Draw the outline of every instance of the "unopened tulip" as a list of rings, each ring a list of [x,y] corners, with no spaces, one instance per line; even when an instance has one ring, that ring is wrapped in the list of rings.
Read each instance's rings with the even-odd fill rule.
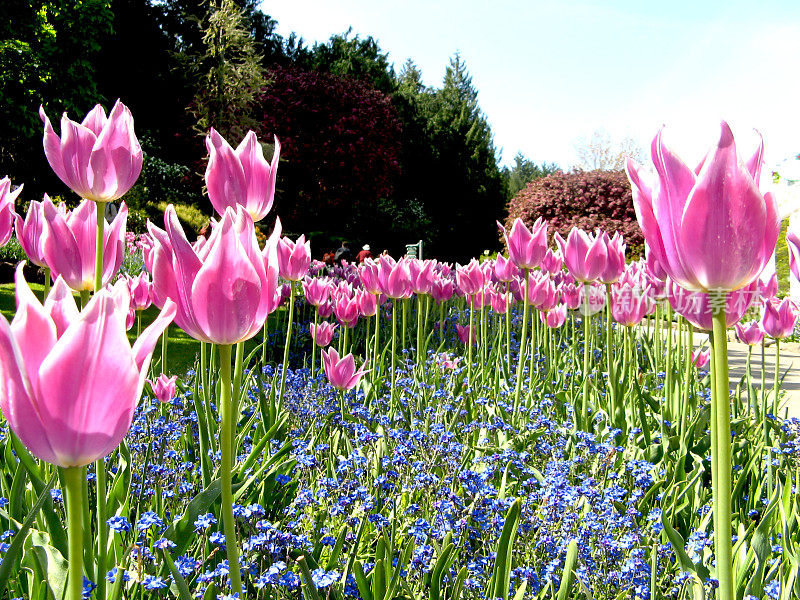
[[[291,241],[288,237],[285,237],[278,242],[277,250],[280,276],[285,279],[291,281],[299,281],[308,273],[311,257],[310,242],[305,241],[305,236],[301,235],[296,242]]]
[[[363,367],[356,369],[353,354],[348,354],[340,358],[338,352],[332,347],[327,351],[322,351],[323,368],[328,379],[331,385],[339,390],[346,391],[355,387],[366,372]]]
[[[162,373],[155,381],[147,380],[149,383],[157,400],[162,403],[168,403],[175,397],[177,376],[175,375],[169,377]]]
[[[178,309],[175,320],[176,324],[193,338],[205,342],[228,345],[249,339],[259,332],[269,312],[276,308],[278,271],[276,246],[280,235],[280,227],[278,223],[263,251],[259,250],[252,219],[242,207],[226,210],[224,217],[214,229],[207,243],[197,253],[188,241],[173,206],[168,205],[165,215],[166,231],[148,223],[150,231],[156,243],[153,261],[153,296],[156,305],[163,305],[168,298],[176,302]]]
[[[317,307],[327,301],[330,296],[332,285],[330,280],[323,278],[310,278],[306,277],[303,281],[302,285],[307,302],[311,305]]]
[[[574,310],[580,307],[582,300],[582,292],[581,290],[582,286],[571,283],[566,283],[561,286],[561,294],[564,302],[568,309]]]
[[[570,274],[579,282],[591,282],[597,280],[604,271],[608,260],[608,250],[601,235],[595,236],[577,228],[573,228],[565,241],[557,232],[554,236],[564,258],[564,262]]]
[[[503,255],[498,255],[493,266],[494,274],[498,281],[505,282],[509,282],[511,281],[520,275],[519,269],[510,259],[506,259]]]
[[[359,313],[363,317],[368,317],[373,316],[377,313],[378,305],[378,296],[370,293],[364,290],[355,290],[355,297]]]
[[[708,364],[710,360],[710,350],[708,349],[702,351],[698,349],[692,352],[692,361],[695,366],[700,370],[705,369]]]
[[[625,245],[622,237],[617,231],[612,238],[609,238],[606,232],[602,232],[601,236],[606,247],[607,260],[604,268],[599,277],[600,281],[607,284],[617,281],[623,273],[626,265],[625,260]]]
[[[351,295],[351,291],[341,290],[336,296],[334,300],[334,312],[338,321],[345,327],[352,328],[356,326],[359,316],[359,307],[356,298]]]
[[[223,217],[228,207],[235,209],[240,206],[249,213],[254,222],[260,221],[268,214],[273,204],[276,185],[277,171],[281,147],[278,139],[274,137],[274,154],[271,165],[264,157],[262,148],[254,132],[249,131],[235,151],[220,134],[212,128],[205,142],[210,156],[205,176],[210,201],[218,213]]]
[[[410,298],[412,294],[411,283],[411,278],[407,262],[404,258],[396,262],[388,256],[382,257],[378,260],[378,281],[381,293],[392,299]]]
[[[24,220],[18,215],[15,216],[15,227],[17,239],[25,252],[30,262],[40,267],[47,267],[43,253],[44,239],[44,202],[32,201],[29,205],[27,213]],[[45,201],[50,202],[49,198],[45,193],[44,197]]]
[[[521,269],[531,269],[539,266],[547,250],[547,233],[548,223],[539,217],[529,230],[520,218],[515,219],[510,233],[506,233],[502,225],[498,221],[498,225],[503,232],[511,262]]]
[[[430,293],[431,297],[439,304],[440,304],[451,299],[455,291],[455,285],[451,279],[438,277],[432,281]]]
[[[316,325],[310,322],[309,327],[311,336],[317,346],[324,347],[328,346],[331,342],[335,331],[338,325],[325,321]]]
[[[455,324],[456,332],[459,339],[464,345],[468,345],[470,336],[470,326],[463,326],[459,324]],[[475,329],[473,325],[472,330],[472,341],[473,345],[477,345],[477,337]]]
[[[176,313],[174,304],[168,303],[154,322],[142,334],[131,349],[125,330],[125,320],[128,309],[126,295],[103,289],[95,294],[83,311],[79,312],[71,292],[62,278],[57,279],[43,307],[24,279],[21,263],[16,272],[17,311],[11,325],[0,316],[0,407],[11,429],[35,456],[47,462],[64,467],[83,466],[107,455],[118,445],[128,430],[145,382],[153,349],[159,337]]]
[[[75,210],[66,212],[55,207],[49,198],[45,197],[42,209],[44,220],[42,249],[45,263],[50,268],[53,279],[61,276],[70,288],[76,291],[94,290],[95,277],[97,204],[85,199]],[[102,285],[107,285],[117,273],[123,261],[125,228],[128,211],[127,207],[123,201],[116,217],[109,227],[104,228],[103,268]]]
[[[88,201],[109,202],[120,198],[134,185],[140,174],[143,161],[142,149],[134,133],[133,119],[128,108],[117,99],[108,118],[101,105],[96,105],[80,124],[70,120],[65,113],[62,117],[60,138],[55,132],[42,107],[38,111],[45,125],[44,136],[44,149],[48,162],[58,177],[77,194]]]
[[[611,287],[611,309],[614,320],[618,323],[625,326],[631,326],[638,325],[649,312],[651,300],[649,296],[650,290],[648,286],[642,289],[625,284],[621,285],[616,284]]]
[[[152,303],[152,283],[147,272],[143,271],[135,278],[128,277],[127,282],[130,293],[130,302],[132,310],[143,310],[148,308]]]
[[[11,182],[8,177],[4,177],[0,182],[0,246],[4,246],[10,240],[13,230],[15,218],[19,218],[15,211],[15,203],[16,199],[22,190],[22,184],[11,192]]]
[[[731,291],[745,287],[755,280],[773,255],[780,228],[776,201],[770,193],[762,194],[758,187],[764,144],[759,145],[754,155],[744,163],[738,157],[732,133],[726,122],[722,122],[719,142],[696,171],[690,168],[662,142],[662,131],[658,133],[652,144],[652,158],[658,175],[655,179],[634,161],[628,158],[626,167],[631,183],[637,217],[650,250],[674,282],[687,290],[708,292]]]
[[[764,311],[761,324],[766,334],[775,339],[783,339],[792,335],[797,322],[798,314],[797,308],[791,299],[787,298],[781,301],[774,299],[765,303],[764,307]]]
[[[358,267],[358,275],[364,289],[370,293],[375,294],[381,293],[381,287],[379,281],[379,265],[371,258],[366,258]]]
[[[409,259],[408,263],[411,282],[411,289],[414,294],[427,295],[430,291],[434,275],[433,272],[433,265],[432,261],[423,261],[416,259]]]
[[[564,304],[559,304],[547,311],[540,312],[540,318],[542,322],[552,329],[559,328],[564,325],[567,314],[567,306]]]
[[[317,306],[317,310],[320,317],[324,319],[329,318],[333,314],[334,310],[334,302],[332,298],[328,298],[325,302]]]
[[[743,343],[751,346],[760,344],[764,338],[765,332],[758,321],[755,321],[747,325],[738,322],[735,327],[738,339]]]
[[[478,261],[474,258],[468,265],[464,266],[458,265],[456,268],[456,278],[458,286],[463,293],[468,296],[478,294],[485,284],[485,275],[482,270]]]
[[[550,273],[551,275],[555,275],[561,271],[563,264],[563,258],[559,250],[554,251],[548,248],[548,249],[542,261],[541,267],[543,271]]]

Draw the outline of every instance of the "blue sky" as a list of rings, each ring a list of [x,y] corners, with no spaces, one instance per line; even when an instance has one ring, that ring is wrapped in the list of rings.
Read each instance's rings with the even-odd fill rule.
[[[375,36],[398,70],[408,57],[417,63],[427,84],[439,86],[449,59],[457,50],[465,60],[479,94],[479,102],[492,127],[504,164],[509,163],[518,150],[536,162],[549,161],[568,167],[576,162],[575,146],[601,127],[614,138],[631,137],[646,149],[661,124],[666,125],[665,140],[692,164],[716,141],[721,118],[730,122],[742,153],[749,153],[756,139],[754,128],[763,134],[767,162],[771,165],[800,152],[800,1],[751,2],[663,2],[639,1],[573,2],[473,1],[292,0],[262,3],[262,9],[278,21],[280,34],[296,31],[308,42],[324,41],[352,25],[354,33]]]

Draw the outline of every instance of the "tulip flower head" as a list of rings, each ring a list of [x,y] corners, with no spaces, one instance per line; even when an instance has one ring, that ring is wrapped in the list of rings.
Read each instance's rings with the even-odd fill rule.
[[[295,243],[286,236],[278,242],[277,250],[280,276],[285,279],[291,281],[300,281],[308,272],[311,259],[310,242],[305,241],[305,236],[301,235]]]
[[[775,339],[783,339],[792,335],[798,318],[798,309],[794,302],[788,297],[781,301],[774,299],[765,303],[761,325],[766,334]]]
[[[49,198],[45,197],[42,208],[42,214],[44,218],[42,249],[45,264],[50,268],[53,279],[61,276],[70,288],[76,291],[93,290],[95,279],[97,203],[85,200],[73,211],[66,211],[53,205]],[[104,228],[103,268],[102,285],[107,285],[114,277],[123,263],[125,230],[128,209],[123,201],[116,217],[109,227]]]
[[[457,335],[462,344],[467,345],[469,344],[470,332],[470,326],[463,326],[459,324],[455,325]],[[472,330],[472,341],[473,345],[477,345],[477,331],[473,325]]]
[[[127,107],[117,100],[108,118],[101,105],[97,104],[80,124],[70,120],[65,113],[62,117],[60,138],[55,132],[43,108],[39,108],[39,114],[44,124],[44,151],[50,166],[61,180],[83,199],[99,202],[111,202],[121,197],[134,185],[140,174],[143,161],[143,152],[134,132],[132,115]]]
[[[169,377],[162,373],[155,381],[147,380],[150,385],[157,400],[162,403],[168,403],[175,397],[177,376],[175,375]]]
[[[519,269],[510,259],[506,259],[503,255],[498,255],[493,266],[495,278],[502,282],[509,282],[511,281],[520,275]]]
[[[510,233],[506,233],[502,225],[498,221],[498,225],[503,232],[508,250],[509,258],[511,262],[521,269],[530,269],[540,266],[547,250],[547,233],[548,223],[539,217],[529,230],[519,217],[513,223]]]
[[[609,238],[607,232],[602,232],[601,236],[606,247],[607,260],[605,267],[599,277],[600,281],[604,283],[612,283],[618,280],[622,275],[625,269],[625,247],[622,236],[616,231],[613,237]]]
[[[335,331],[338,326],[339,325],[324,321],[316,325],[313,323],[308,324],[311,336],[317,346],[326,347],[331,343]]]
[[[540,312],[540,318],[542,322],[552,329],[559,328],[563,326],[566,320],[567,312],[567,306],[564,304],[560,304],[547,311]]]
[[[40,267],[47,267],[43,254],[44,236],[44,202],[32,201],[29,205],[24,221],[21,216],[15,215],[15,229],[17,238],[30,262]],[[45,193],[44,197],[45,201],[50,202],[49,198]]]
[[[13,230],[15,218],[19,218],[15,211],[15,203],[16,199],[22,190],[22,185],[18,186],[15,190],[11,191],[11,182],[8,177],[4,177],[0,182],[0,246],[4,246],[10,240]]]
[[[331,290],[333,286],[332,282],[326,278],[312,278],[306,277],[303,281],[302,285],[307,302],[311,305],[317,307],[327,301],[330,296]]]
[[[267,162],[264,157],[262,147],[253,131],[249,131],[235,151],[220,134],[212,128],[206,139],[206,144],[209,154],[209,160],[205,175],[209,198],[216,211],[223,217],[228,207],[235,209],[238,205],[248,212],[255,222],[262,220],[269,212],[273,204],[276,185],[277,171],[281,146],[276,136],[274,140],[274,152],[272,163]]]
[[[738,339],[743,343],[751,346],[760,344],[764,338],[765,332],[758,321],[755,321],[747,325],[738,322],[735,327]]]
[[[561,271],[563,264],[563,258],[559,250],[554,251],[548,248],[541,265],[543,271],[550,273],[551,275],[555,275]]]
[[[130,295],[130,305],[132,310],[143,310],[149,307],[152,303],[152,283],[147,272],[143,271],[137,276],[133,278],[128,276],[126,279],[129,289]]]
[[[710,360],[710,349],[703,350],[698,349],[692,352],[692,363],[696,366],[698,370],[703,370],[707,367]]]
[[[340,358],[338,352],[332,347],[327,351],[322,351],[323,368],[330,383],[333,387],[342,391],[346,391],[355,387],[367,371],[362,367],[356,370],[354,356],[350,353]]]
[[[732,291],[746,287],[757,278],[774,252],[780,226],[776,202],[771,193],[762,194],[758,187],[763,153],[763,144],[743,163],[738,156],[732,132],[726,122],[722,122],[719,142],[696,170],[691,169],[663,143],[661,130],[652,142],[652,158],[657,174],[654,178],[634,161],[628,158],[626,169],[631,183],[636,214],[649,248],[673,281],[687,290],[707,292]]]
[[[142,392],[152,353],[158,338],[174,316],[177,307],[170,301],[131,348],[126,334],[127,294],[104,289],[94,295],[82,312],[78,311],[71,291],[62,278],[58,278],[43,306],[30,289],[23,275],[21,262],[16,273],[17,311],[11,325],[0,316],[0,407],[12,430],[36,457],[53,464],[64,467],[83,466],[107,455],[118,445],[130,427],[134,411]]]
[[[649,286],[644,288],[634,287],[627,284],[620,285],[614,284],[611,289],[611,309],[614,320],[621,325],[628,326],[638,325],[650,311],[651,305],[650,290]]]
[[[666,290],[668,299],[672,308],[699,329],[706,331],[712,331],[714,311],[722,309],[718,304],[719,299],[702,292],[692,292],[684,289],[669,280]],[[758,299],[758,282],[754,281],[746,287],[727,294],[725,302],[726,326],[731,327],[740,320],[747,310]]]
[[[573,228],[565,241],[557,232],[554,236],[564,258],[564,262],[570,274],[579,282],[591,282],[597,280],[606,269],[608,260],[608,248],[601,234],[595,236],[577,228]]]
[[[178,305],[175,321],[189,336],[201,341],[227,345],[250,339],[260,331],[269,313],[278,306],[277,284],[278,276],[277,243],[282,229],[278,222],[263,251],[259,250],[251,217],[240,205],[236,210],[228,208],[206,243],[196,251],[188,241],[173,206],[169,204],[165,213],[165,231],[149,223],[148,227],[155,241],[153,264],[153,295],[155,305],[162,306],[169,297]]]

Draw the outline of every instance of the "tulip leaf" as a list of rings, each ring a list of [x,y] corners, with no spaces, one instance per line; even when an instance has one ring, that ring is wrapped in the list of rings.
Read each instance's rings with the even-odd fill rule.
[[[521,515],[521,501],[518,497],[511,505],[507,512],[500,538],[497,545],[495,565],[490,588],[492,598],[500,598],[504,600],[508,600],[512,562],[511,557],[515,538]]]
[[[54,598],[62,598],[66,587],[68,570],[68,562],[58,550],[49,544],[49,535],[32,529],[30,540],[32,553],[44,579],[53,594]]]
[[[57,475],[55,472],[50,480],[40,494],[36,502],[31,508],[29,513],[13,537],[8,549],[0,562],[0,589],[8,589],[7,584],[14,566],[19,565],[21,555],[27,535],[38,513],[46,499],[50,499],[50,490],[55,482]]]
[[[202,514],[206,513],[211,505],[218,499],[221,494],[221,483],[219,479],[215,479],[209,486],[194,497],[188,504],[183,516],[178,520],[172,523],[163,534],[164,537],[173,541],[176,545],[174,550],[177,555],[183,554],[193,540],[194,521]]]
[[[178,570],[168,550],[166,549],[162,549],[162,555],[168,568],[174,579],[178,592],[178,597],[182,600],[192,600],[192,596],[188,586],[185,580]]]

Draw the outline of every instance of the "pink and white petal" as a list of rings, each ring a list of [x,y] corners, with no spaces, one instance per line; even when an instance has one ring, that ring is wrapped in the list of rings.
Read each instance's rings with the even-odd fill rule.
[[[231,146],[213,127],[206,139],[206,145],[210,155],[205,177],[210,201],[219,214],[223,216],[228,207],[234,207],[239,204],[245,205],[246,201],[245,195],[247,186],[245,172],[239,159]]]
[[[50,120],[41,105],[39,109],[39,114],[45,126],[43,138],[43,144],[46,157],[51,167],[59,178],[66,183],[67,176],[63,161],[61,145],[61,139],[55,133]]]
[[[88,128],[69,120],[65,114],[62,118],[61,125],[61,153],[66,177],[64,181],[69,187],[83,198],[87,198],[91,190],[88,178],[88,171],[93,147],[96,141],[96,135]]]
[[[79,318],[80,313],[75,302],[72,290],[66,284],[62,277],[58,277],[55,282],[44,304],[44,309],[48,314],[54,323],[57,337],[61,337],[65,332],[69,326]]]

